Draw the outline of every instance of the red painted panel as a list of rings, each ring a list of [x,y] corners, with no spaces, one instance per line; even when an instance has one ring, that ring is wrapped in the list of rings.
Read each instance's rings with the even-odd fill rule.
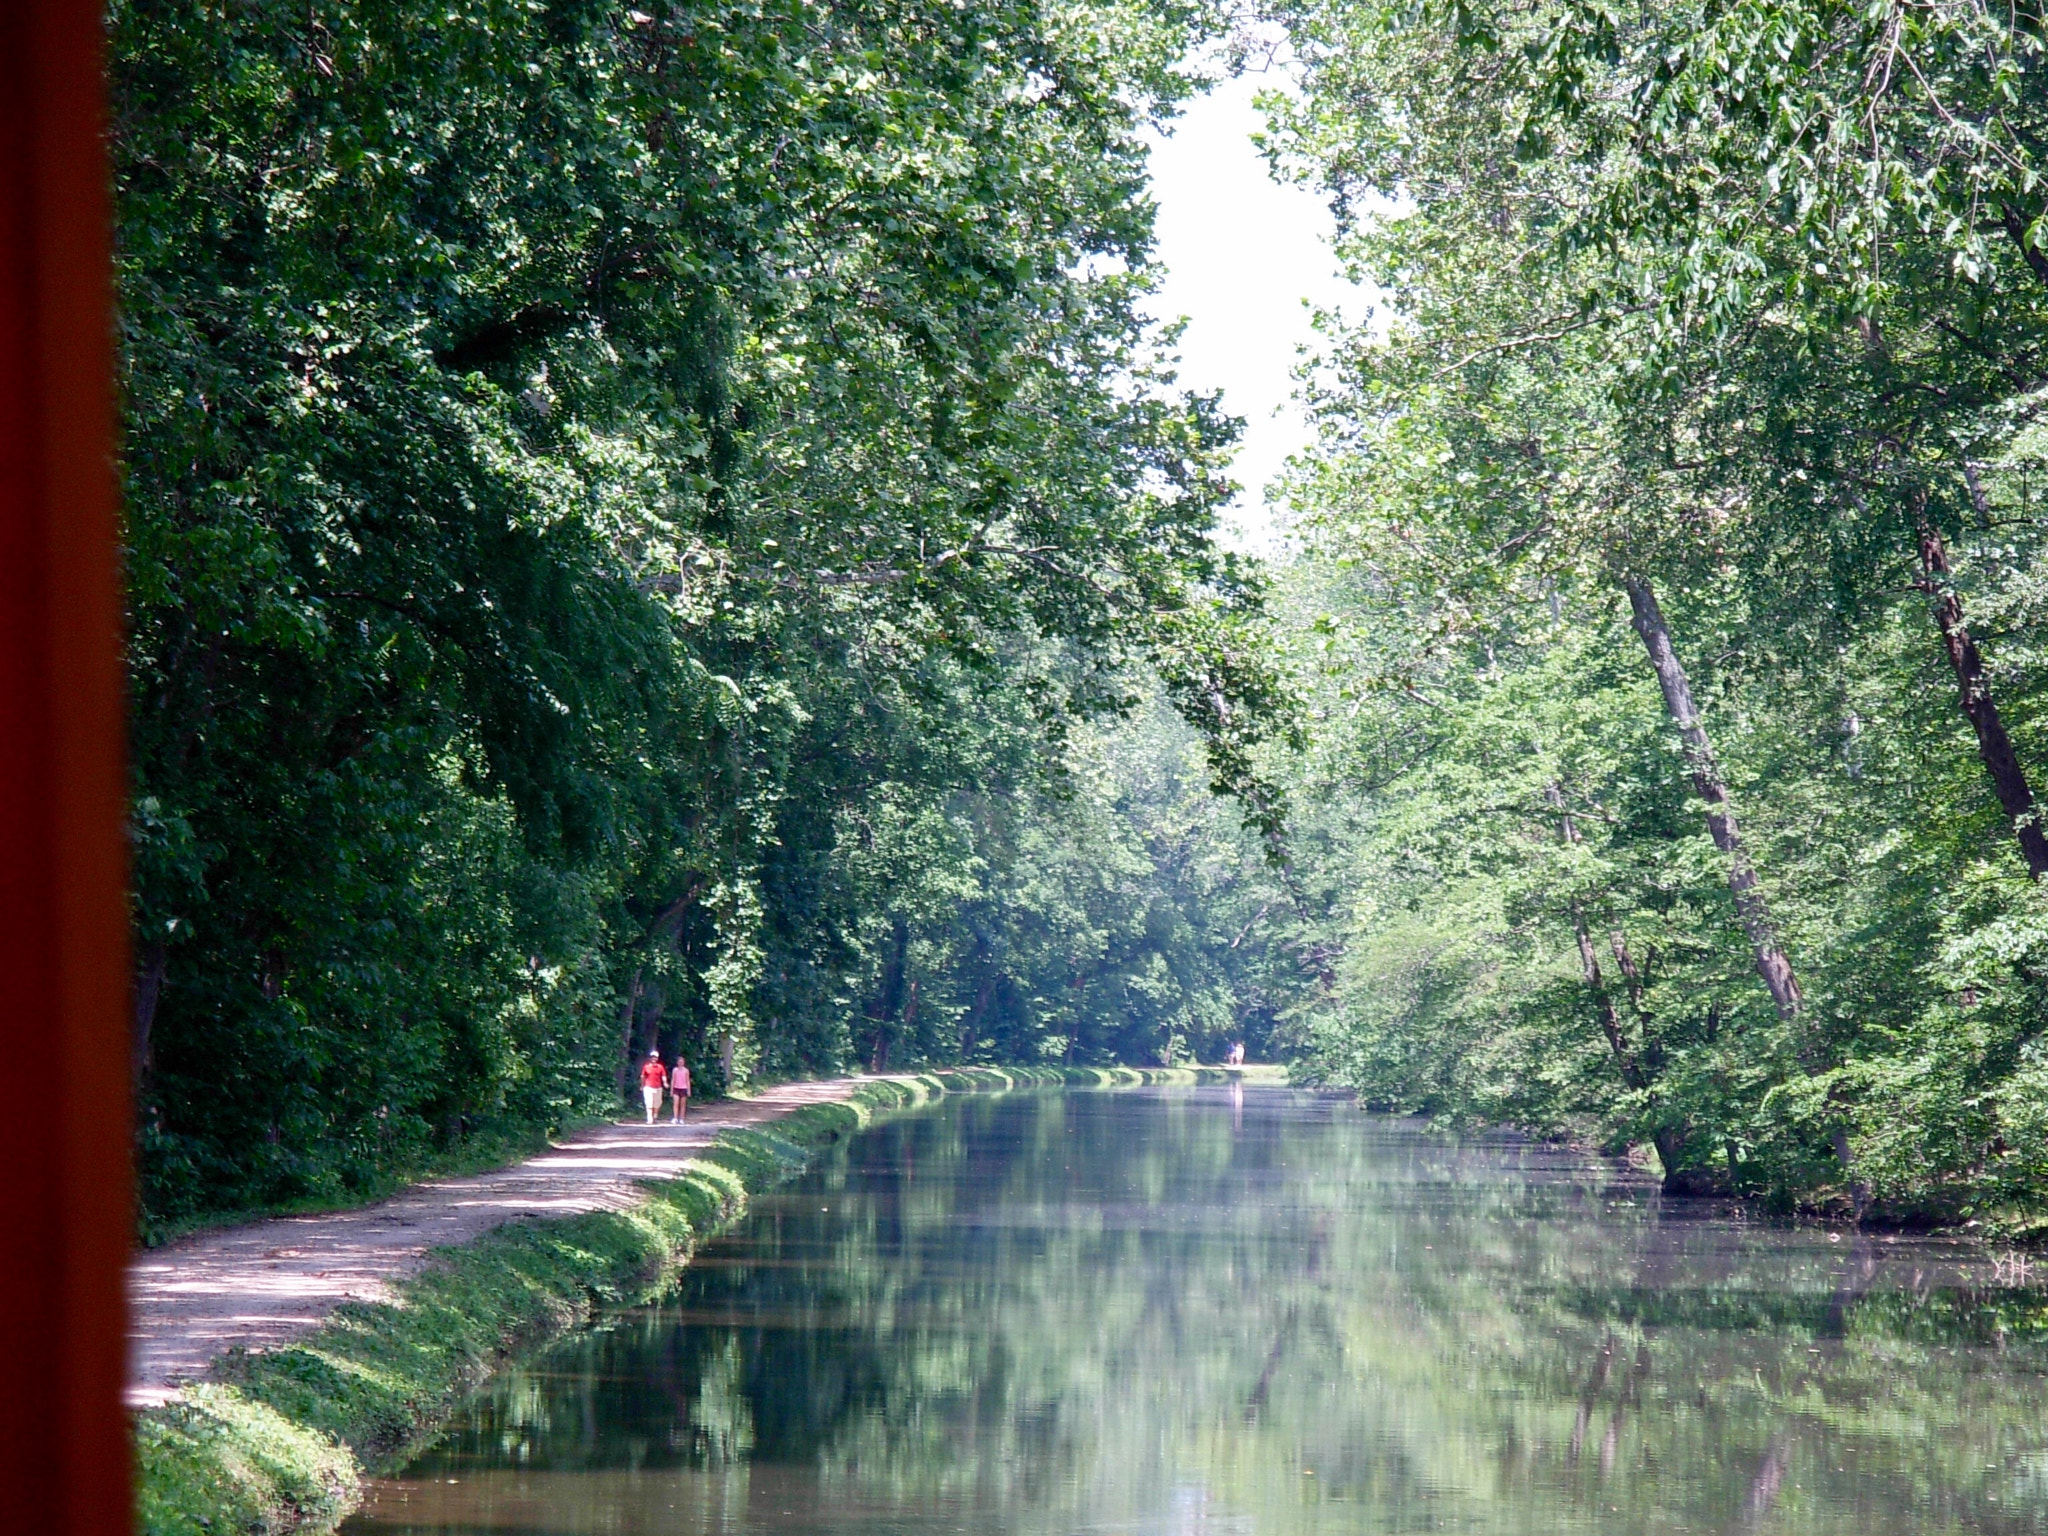
[[[115,495],[112,462],[112,363],[98,5],[87,0],[0,0],[0,1369],[0,1522],[10,1531],[105,1536],[130,1528],[125,1421],[120,1407],[124,1326],[121,1277],[131,1234],[126,1035],[127,958]]]

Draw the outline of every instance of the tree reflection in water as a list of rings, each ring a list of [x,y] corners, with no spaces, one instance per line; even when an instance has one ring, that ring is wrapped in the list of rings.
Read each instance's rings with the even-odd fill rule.
[[[1960,1244],[1761,1224],[1730,1208],[1674,1204],[1608,1163],[1503,1139],[1462,1142],[1304,1093],[1219,1089],[964,1099],[862,1137],[704,1251],[678,1291],[499,1379],[437,1448],[378,1491],[352,1530],[393,1532],[1120,1532],[1851,1533],[2048,1532],[2048,1305],[1985,1255]]]

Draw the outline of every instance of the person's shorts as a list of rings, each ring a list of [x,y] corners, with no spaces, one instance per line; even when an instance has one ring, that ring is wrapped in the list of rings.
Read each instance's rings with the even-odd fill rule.
[[[661,1106],[663,1094],[663,1089],[657,1086],[643,1085],[642,1089],[643,1103],[648,1111],[658,1110]]]

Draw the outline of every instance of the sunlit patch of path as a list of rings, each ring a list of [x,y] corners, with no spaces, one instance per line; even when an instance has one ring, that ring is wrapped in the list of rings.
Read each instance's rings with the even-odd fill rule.
[[[349,1211],[270,1219],[190,1237],[138,1255],[129,1268],[131,1323],[127,1400],[132,1407],[166,1402],[228,1349],[271,1349],[313,1330],[343,1303],[389,1300],[393,1283],[419,1271],[433,1248],[463,1243],[507,1222],[629,1207],[636,1202],[639,1181],[671,1177],[722,1128],[774,1120],[801,1106],[847,1099],[861,1078],[782,1084],[752,1097],[699,1108],[684,1124],[621,1122],[587,1130],[522,1163],[474,1177],[425,1181],[384,1202]]]

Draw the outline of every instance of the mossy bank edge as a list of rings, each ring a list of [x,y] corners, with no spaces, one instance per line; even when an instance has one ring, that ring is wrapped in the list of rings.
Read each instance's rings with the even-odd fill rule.
[[[765,1127],[724,1129],[676,1178],[645,1184],[646,1199],[627,1211],[507,1224],[469,1243],[439,1251],[429,1268],[400,1284],[394,1303],[343,1305],[325,1324],[295,1345],[254,1355],[234,1353],[215,1361],[210,1380],[135,1418],[138,1530],[147,1536],[328,1531],[356,1506],[362,1473],[398,1463],[439,1431],[463,1399],[500,1367],[586,1322],[595,1308],[653,1294],[669,1284],[700,1242],[744,1215],[751,1195],[794,1176],[818,1151],[877,1121],[952,1094],[1044,1087],[1108,1088],[1218,1079],[1222,1074],[1202,1069],[959,1069],[861,1084],[847,1101],[799,1107]]]

